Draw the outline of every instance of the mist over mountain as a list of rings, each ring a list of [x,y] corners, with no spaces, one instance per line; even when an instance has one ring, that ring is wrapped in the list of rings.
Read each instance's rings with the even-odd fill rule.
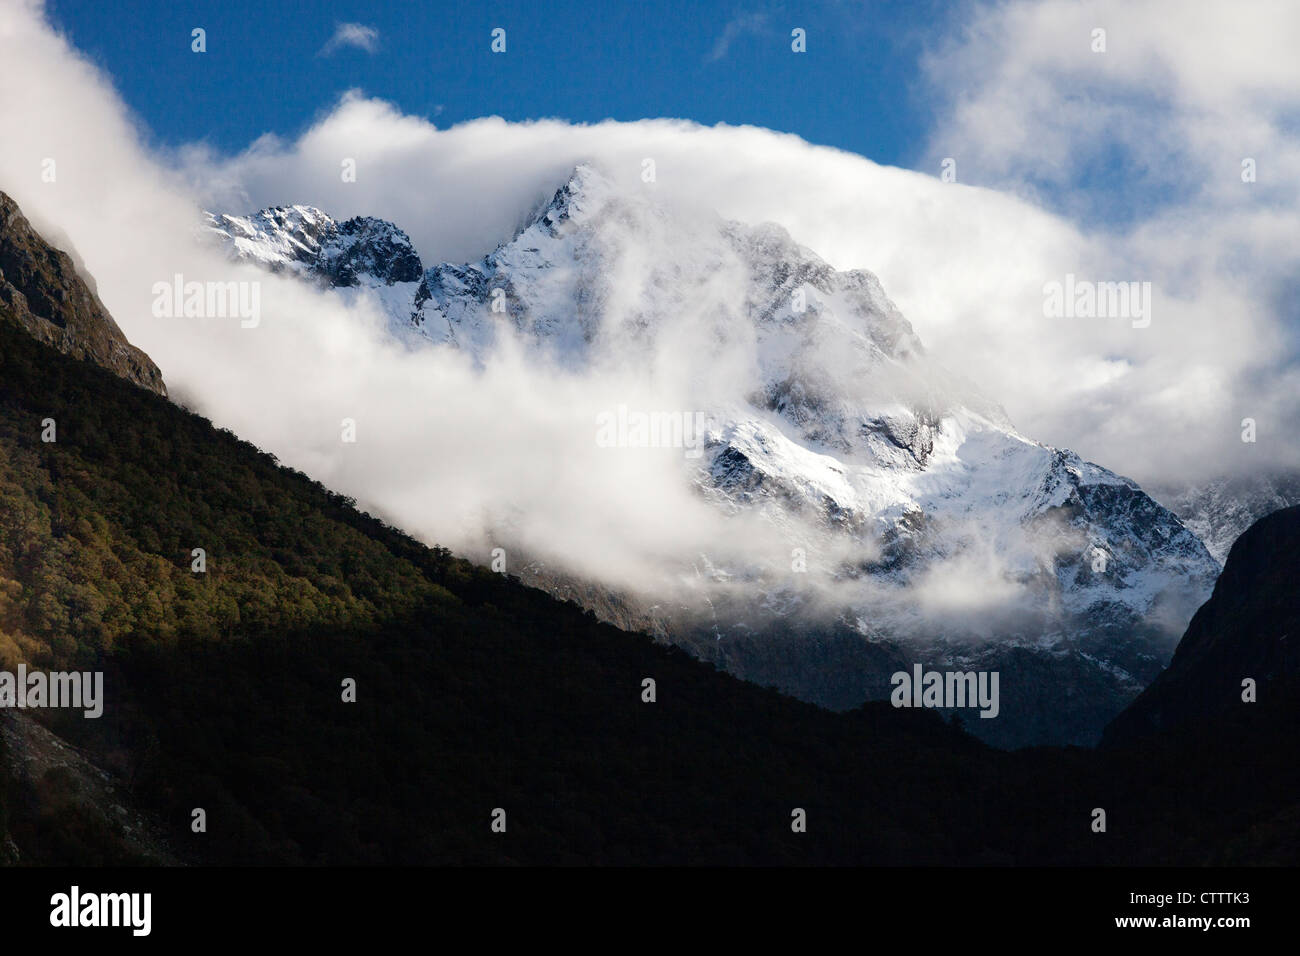
[[[1102,727],[1165,663],[1183,626],[1212,585],[1218,566],[1194,535],[1129,479],[1020,435],[996,402],[934,361],[874,275],[864,270],[837,271],[775,224],[746,225],[619,186],[592,165],[581,165],[512,237],[476,263],[432,265],[415,278],[413,247],[400,227],[363,218],[365,233],[309,207],[280,207],[247,217],[208,215],[207,228],[233,258],[291,273],[382,309],[391,335],[409,350],[453,350],[483,368],[499,350],[515,350],[577,381],[606,377],[628,384],[618,402],[589,408],[586,428],[594,444],[601,415],[688,416],[706,423],[695,446],[649,448],[649,435],[597,450],[605,459],[659,463],[653,478],[687,490],[721,519],[682,550],[647,554],[636,576],[594,571],[571,533],[539,533],[537,521],[503,501],[483,518],[493,540],[523,550],[529,578],[565,593],[580,593],[609,619],[677,641],[734,672],[831,707],[846,708],[887,695],[889,675],[911,660],[994,669],[1016,662],[1025,677],[1005,683],[1006,717],[973,730],[997,743],[1094,742]]]
[[[0,0],[0,872],[6,940],[103,927],[89,938],[327,941],[427,931],[434,898],[471,923],[477,913],[646,904],[623,880],[642,867],[675,866],[674,889],[712,890],[720,867],[763,867],[755,900],[804,930],[798,891],[825,907],[809,868],[890,867],[870,920],[926,939],[1114,939],[1144,927],[1210,932],[1287,925],[1288,870],[1300,860],[1300,213],[1300,5],[1267,0],[972,0],[968,3],[686,4],[229,2]],[[425,867],[546,868],[532,894],[429,890]],[[979,920],[932,918],[955,899],[973,905]]]
[[[1283,334],[1273,307],[1279,256],[1248,257],[1250,281],[1209,254],[1225,216],[1219,194],[1189,252],[1161,241],[1186,229],[1091,230],[1020,195],[888,166],[768,130],[665,119],[587,124],[484,117],[445,128],[353,89],[295,138],[266,137],[234,156],[193,144],[174,155],[148,146],[110,80],[36,14],[11,17],[1,40],[7,68],[50,77],[42,87],[3,100],[13,124],[64,157],[93,157],[96,176],[65,177],[51,190],[31,178],[41,156],[0,152],[0,172],[33,216],[67,230],[130,339],[163,365],[176,398],[426,541],[443,542],[483,563],[505,547],[508,569],[577,593],[618,622],[676,636],[711,661],[839,707],[879,691],[879,675],[903,660],[886,628],[925,626],[939,661],[991,640],[1042,665],[1020,689],[1044,688],[1030,711],[1044,720],[1059,705],[1054,687],[1071,687],[1072,739],[1085,740],[1159,668],[1196,599],[1179,600],[1158,579],[1187,558],[1176,589],[1205,592],[1204,559],[1184,555],[1160,509],[1121,532],[1129,494],[1045,450],[1066,448],[1120,476],[1206,480],[1238,448],[1243,404],[1262,421],[1292,422],[1295,391],[1276,360]],[[616,315],[612,354],[584,343],[581,323],[560,321],[529,291],[530,327],[502,336],[484,316],[526,321],[505,290],[485,304],[456,286],[488,277],[482,257],[533,223],[577,164],[592,157],[623,199],[652,192],[665,203],[671,236],[632,206],[629,254],[596,259],[624,272],[583,315]],[[746,311],[749,263],[740,247],[719,241],[718,218],[755,231],[774,221],[842,276],[870,265],[925,347],[921,360],[903,359],[884,341],[879,362],[853,346],[855,332],[797,344],[732,318]],[[346,284],[332,289],[186,242],[204,207],[242,217],[259,208],[296,206],[397,223],[420,258],[421,279],[410,290],[400,269],[370,291],[344,240],[324,237],[309,256],[339,254]],[[1064,322],[1044,316],[1043,283],[1071,275],[1152,279],[1157,318],[1140,330],[1123,318]],[[620,410],[717,415],[699,460],[674,449],[607,449],[592,439],[597,419]],[[216,318],[153,317],[151,288],[180,274],[199,283],[259,283],[263,318],[255,330]],[[935,410],[966,430],[964,453],[1010,448],[1011,490],[970,488],[943,441],[926,453]],[[913,565],[877,566],[878,527],[848,528],[878,502],[891,528],[913,510],[945,517],[944,528],[897,532],[925,558]],[[1019,520],[1073,487],[1072,468],[1104,512],[1058,533]],[[669,274],[710,275],[697,253],[717,251],[718,286],[658,283],[642,304],[635,250],[643,239]],[[792,658],[823,661],[799,689],[756,631],[771,626],[808,637]],[[1038,647],[1060,617],[1077,617],[1086,647]],[[843,381],[863,368],[887,386],[840,407]],[[983,496],[1005,522],[988,534],[988,508],[963,532],[952,516]],[[1011,439],[975,394],[1011,410],[1017,437]],[[646,343],[639,316],[676,309]],[[782,394],[782,363],[797,372],[805,394]],[[1287,442],[1260,443],[1267,462],[1286,465]],[[898,454],[902,467],[880,482],[875,456]],[[431,335],[464,333],[459,348],[424,348]],[[342,181],[337,161],[355,154],[362,176]],[[879,422],[869,437],[852,429],[858,416]],[[341,422],[356,423],[357,443],[340,441]],[[1051,471],[1052,491],[1024,494]],[[534,292],[562,292],[563,281],[546,280]],[[1120,572],[1113,588],[1092,565]],[[809,369],[831,369],[829,389]],[[853,612],[873,598],[873,619]],[[658,178],[641,179],[649,157]],[[601,233],[616,238],[616,215]]]
[[[1237,448],[1243,404],[1262,421],[1294,421],[1294,393],[1284,368],[1273,278],[1287,266],[1286,256],[1254,255],[1249,279],[1207,253],[1232,222],[1240,236],[1254,220],[1226,216],[1222,189],[1198,218],[1198,242],[1172,249],[1160,218],[1117,231],[1084,227],[1010,191],[885,166],[774,131],[660,119],[630,123],[507,122],[495,116],[438,127],[352,89],[296,138],[265,137],[234,156],[191,144],[177,153],[155,150],[141,136],[112,80],[48,25],[37,5],[7,16],[2,61],[16,74],[46,75],[43,85],[4,96],[3,109],[28,142],[49,144],[0,153],[0,175],[39,222],[59,223],[81,252],[130,339],[166,368],[171,392],[188,405],[424,539],[448,543],[483,563],[505,546],[511,571],[583,594],[608,617],[687,642],[708,659],[838,707],[881,690],[878,676],[898,663],[894,631],[920,632],[935,661],[993,642],[1041,663],[1034,687],[1073,686],[1071,740],[1087,738],[1160,664],[1211,574],[1148,496],[1126,492],[1107,475],[1206,481]],[[924,347],[913,358],[879,315],[869,328],[808,335],[796,318],[853,309],[847,284],[810,291],[796,314],[792,291],[757,286],[758,310],[781,301],[770,328],[748,321],[754,238],[721,241],[721,221],[759,232],[775,220],[840,277],[869,265]],[[605,221],[581,282],[566,291],[565,260],[533,289],[530,241],[486,260],[530,227],[580,160],[594,156],[621,201],[647,192],[663,199],[665,216],[643,215],[634,202]],[[335,226],[279,251],[279,275],[187,242],[202,205],[234,216],[277,203],[282,210],[326,208]],[[1120,320],[1061,322],[1043,315],[1043,284],[1076,273],[1100,278],[1147,278],[1157,287],[1157,316],[1149,328]],[[208,317],[158,317],[151,314],[151,288],[177,275],[205,283],[260,283],[264,318],[256,330]],[[708,416],[699,460],[678,449],[616,449],[591,440],[597,418],[623,409]],[[788,666],[771,663],[763,629],[803,630],[811,643],[795,660],[824,660],[800,688]],[[45,152],[89,162],[96,174],[63,177],[53,190],[32,176]],[[370,224],[412,252],[379,276],[369,251]],[[500,273],[518,278],[524,312],[508,288],[486,302],[473,285]],[[967,481],[991,459],[1009,470],[1006,489]],[[338,176],[338,158],[355,154],[363,173],[355,182]],[[1286,464],[1287,442],[1260,443],[1269,464]],[[861,374],[876,389],[847,397],[843,382]],[[340,422],[356,422],[359,441],[340,442]],[[601,316],[602,331],[590,344],[583,322]],[[424,342],[457,333],[453,348],[426,348]],[[1033,714],[1048,715],[1055,691],[1045,690]],[[1011,408],[1016,429],[1001,424],[996,406]],[[310,284],[295,280],[301,269],[325,270]],[[641,179],[648,156],[658,179]]]

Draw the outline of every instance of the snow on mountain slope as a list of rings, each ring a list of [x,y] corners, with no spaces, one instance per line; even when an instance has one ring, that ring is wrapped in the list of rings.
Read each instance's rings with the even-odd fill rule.
[[[1167,660],[1192,611],[1208,596],[1219,567],[1195,535],[1127,478],[1019,435],[996,403],[934,361],[872,273],[835,270],[776,225],[725,222],[707,210],[676,208],[653,191],[620,189],[590,166],[580,166],[517,234],[474,264],[440,264],[423,271],[402,231],[373,219],[335,223],[311,207],[278,207],[244,219],[209,216],[209,226],[233,254],[356,294],[380,295],[394,334],[406,341],[463,349],[481,363],[505,336],[573,373],[612,368],[663,383],[672,403],[645,412],[698,409],[708,422],[699,456],[683,456],[682,478],[736,522],[759,520],[787,544],[781,552],[754,553],[720,540],[710,554],[681,556],[685,595],[649,583],[637,624],[681,642],[730,669],[832,707],[887,694],[886,669],[902,661],[1016,667],[1023,679],[1005,676],[1003,721],[975,721],[972,729],[997,742],[1091,741]],[[803,658],[780,641],[791,633],[825,643]],[[887,643],[885,656],[865,648]]]

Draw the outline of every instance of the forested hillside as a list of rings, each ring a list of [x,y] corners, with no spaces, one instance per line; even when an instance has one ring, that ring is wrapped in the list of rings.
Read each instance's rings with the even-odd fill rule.
[[[105,714],[95,721],[67,711],[27,712],[78,748],[158,821],[178,859],[195,863],[738,863],[1241,862],[1294,858],[1296,825],[1293,705],[1266,705],[1206,736],[1105,753],[1077,749],[995,752],[929,713],[876,704],[838,715],[737,680],[683,653],[596,622],[591,613],[411,539],[209,422],[97,367],[67,358],[8,325],[0,327],[0,668],[95,669],[105,672]],[[54,773],[24,784],[0,752],[0,820],[20,863],[142,862],[138,844],[79,799],[76,776]],[[1109,832],[1091,832],[1091,810],[1108,808]],[[193,548],[206,550],[206,572],[192,571]],[[807,832],[792,832],[794,809],[806,810]],[[206,811],[206,833],[190,829],[197,808]],[[356,681],[356,702],[343,701],[344,680]],[[643,701],[644,679],[655,680],[656,701]],[[505,833],[490,826],[497,808],[505,811]],[[41,441],[51,418],[57,441]]]

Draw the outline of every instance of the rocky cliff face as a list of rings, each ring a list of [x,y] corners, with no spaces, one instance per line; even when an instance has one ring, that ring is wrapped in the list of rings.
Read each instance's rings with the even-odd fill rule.
[[[12,199],[0,191],[0,320],[17,324],[39,340],[71,356],[101,365],[140,386],[165,397],[166,389],[161,372],[146,354],[129,343],[86,279],[79,274],[71,256],[47,243],[33,228]]]

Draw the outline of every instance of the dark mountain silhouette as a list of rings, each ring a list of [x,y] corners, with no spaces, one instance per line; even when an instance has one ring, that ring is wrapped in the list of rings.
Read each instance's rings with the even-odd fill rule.
[[[1163,731],[1206,727],[1259,702],[1293,693],[1300,675],[1300,587],[1296,587],[1300,563],[1300,506],[1277,511],[1252,524],[1233,545],[1211,598],[1195,614],[1168,667],[1158,675],[1149,687],[1107,727],[1104,743],[1114,745]],[[1243,699],[1249,695],[1245,681],[1254,681],[1254,703]]]

